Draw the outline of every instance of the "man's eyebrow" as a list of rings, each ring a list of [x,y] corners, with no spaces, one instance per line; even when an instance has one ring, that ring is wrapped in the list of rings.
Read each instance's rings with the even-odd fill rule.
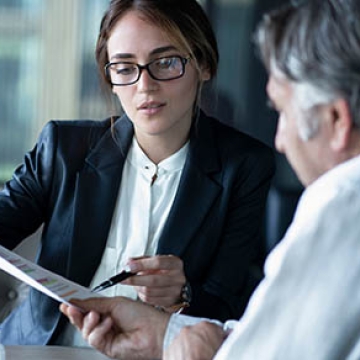
[[[158,55],[171,51],[178,50],[176,47],[172,46],[163,46],[165,47],[160,47],[155,49],[151,51],[149,55],[153,56],[154,55]],[[115,53],[115,54],[111,56],[110,60],[125,60],[132,59],[136,57],[134,54],[128,53]]]

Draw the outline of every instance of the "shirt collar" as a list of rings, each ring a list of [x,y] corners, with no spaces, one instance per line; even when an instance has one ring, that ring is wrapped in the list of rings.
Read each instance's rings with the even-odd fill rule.
[[[162,161],[157,165],[152,162],[143,151],[140,147],[134,135],[127,157],[127,158],[134,167],[147,170],[152,168],[157,169],[157,173],[175,172],[181,170],[184,166],[189,148],[189,140],[176,152],[167,158]]]

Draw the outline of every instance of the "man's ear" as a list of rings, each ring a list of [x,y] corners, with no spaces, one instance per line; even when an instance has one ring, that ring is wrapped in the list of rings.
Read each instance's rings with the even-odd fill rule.
[[[348,103],[344,99],[340,98],[332,102],[330,112],[331,120],[330,124],[332,133],[330,143],[331,148],[335,151],[341,151],[347,148],[350,140],[350,136],[353,125],[352,115]]]

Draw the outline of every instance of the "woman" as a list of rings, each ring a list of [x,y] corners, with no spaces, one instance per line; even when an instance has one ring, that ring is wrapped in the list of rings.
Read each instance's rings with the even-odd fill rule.
[[[118,99],[124,111],[123,116],[102,121],[52,121],[44,128],[34,149],[26,155],[24,164],[17,170],[0,195],[0,236],[3,245],[12,248],[44,222],[41,248],[37,261],[43,266],[85,286],[94,286],[128,266],[136,275],[105,291],[106,296],[124,295],[144,301],[168,311],[174,311],[190,304],[186,309],[189,314],[223,319],[241,316],[250,294],[250,267],[256,256],[259,236],[268,187],[274,170],[272,152],[263,144],[208,117],[198,107],[202,84],[216,75],[218,57],[216,40],[208,20],[196,0],[112,0],[103,18],[96,50],[97,61],[105,82]],[[34,291],[26,302],[3,323],[0,339],[1,343],[83,345],[60,315],[57,303]]]

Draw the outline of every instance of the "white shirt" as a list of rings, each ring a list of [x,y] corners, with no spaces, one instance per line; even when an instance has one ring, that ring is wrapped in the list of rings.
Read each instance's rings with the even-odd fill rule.
[[[236,324],[233,331],[215,356],[217,360],[360,360],[360,354],[360,158],[359,156],[336,167],[325,174],[305,190],[301,198],[293,221],[283,239],[268,257],[265,266],[265,277],[254,293],[243,317]],[[165,348],[187,321],[180,314],[171,318],[164,344]]]
[[[181,175],[186,160],[189,144],[188,142],[177,152],[156,165],[145,155],[134,137],[123,168],[121,183],[107,242],[100,264],[90,284],[90,289],[118,273],[124,268],[129,258],[146,255],[155,255],[159,239],[177,191]],[[72,325],[68,324],[57,343],[68,346],[89,346]],[[106,296],[125,296],[135,299],[138,295],[132,286],[118,284],[100,293]],[[156,173],[156,181],[152,179]]]
[[[156,165],[145,155],[134,138],[126,159],[123,170],[121,184],[107,243],[101,263],[92,281],[90,286],[94,287],[122,270],[130,257],[135,257],[145,255],[155,255],[159,239],[175,197],[188,150],[188,143],[177,152]],[[126,296],[136,299],[136,292],[132,287],[119,284],[101,292],[108,296]],[[152,184],[154,174],[158,176]]]

